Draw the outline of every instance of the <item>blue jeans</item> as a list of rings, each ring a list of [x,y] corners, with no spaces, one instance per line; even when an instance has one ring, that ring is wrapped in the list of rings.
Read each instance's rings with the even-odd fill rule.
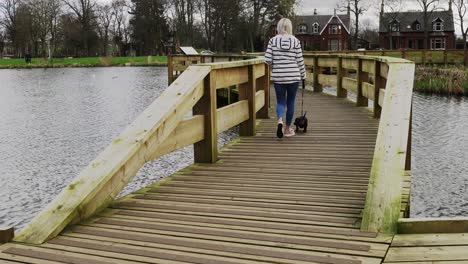
[[[299,84],[299,82],[294,82],[296,83],[282,84],[274,83],[277,101],[277,108],[276,110],[278,119],[284,116],[285,109],[287,106],[286,119],[286,126],[290,126],[292,122],[294,116],[295,100]]]

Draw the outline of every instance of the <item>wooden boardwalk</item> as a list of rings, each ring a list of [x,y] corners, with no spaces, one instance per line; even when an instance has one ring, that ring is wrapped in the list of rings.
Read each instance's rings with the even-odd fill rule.
[[[192,166],[176,174],[161,184],[157,183],[116,202],[107,210],[88,222],[76,225],[56,238],[40,246],[31,246],[11,243],[1,246],[0,259],[5,263],[341,263],[381,263],[391,242],[391,236],[359,232],[360,219],[365,199],[378,125],[378,119],[374,119],[371,112],[364,108],[357,108],[350,101],[323,94],[306,93],[306,104],[311,125],[308,133],[278,140],[275,136],[275,123],[273,119],[264,121],[259,125],[257,137],[244,137],[223,149],[218,163]]]

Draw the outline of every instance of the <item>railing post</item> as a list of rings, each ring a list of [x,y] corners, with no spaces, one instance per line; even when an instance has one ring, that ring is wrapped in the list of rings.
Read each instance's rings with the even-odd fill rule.
[[[257,118],[262,119],[269,119],[269,102],[270,82],[270,75],[269,77],[270,72],[269,67],[266,65],[264,66],[265,70],[265,75],[257,80],[257,82],[259,89],[264,91],[264,99],[265,103],[263,107],[257,112]]]
[[[367,82],[368,80],[368,74],[363,72],[362,67],[363,60],[359,58],[358,69],[356,74],[357,78],[358,90],[357,94],[356,105],[358,107],[367,107],[368,105],[368,100],[363,94],[363,82]]]
[[[344,70],[342,66],[343,59],[340,57],[338,58],[337,69],[337,97],[340,98],[346,98],[347,96],[347,90],[343,88],[343,76]]]
[[[382,108],[379,104],[380,90],[381,89],[385,88],[385,81],[386,81],[381,75],[381,66],[383,62],[376,61],[375,65],[374,88],[374,102],[373,100],[374,105],[373,110],[374,108],[374,118],[380,118],[381,114]]]
[[[174,56],[170,55],[168,57],[168,87],[173,81],[173,57]]]
[[[194,161],[197,163],[212,163],[216,162],[218,158],[217,139],[217,109],[216,86],[216,70],[211,70],[210,74],[204,78],[203,96],[202,97],[193,108],[193,115],[204,115],[204,140],[194,144]]]
[[[322,70],[320,66],[319,65],[319,57],[314,57],[314,61],[313,76],[313,84],[314,92],[323,92],[323,88],[321,84],[319,84],[319,76],[322,72]]]
[[[254,70],[253,65],[248,65],[248,82],[243,84],[239,85],[239,101],[248,100],[249,114],[249,119],[240,124],[239,131],[240,136],[254,136],[256,131],[256,120],[255,105],[256,85],[256,81],[254,77]]]

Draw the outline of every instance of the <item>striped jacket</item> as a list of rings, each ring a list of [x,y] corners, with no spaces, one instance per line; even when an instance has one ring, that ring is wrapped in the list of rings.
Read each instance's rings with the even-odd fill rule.
[[[270,39],[265,55],[265,60],[268,65],[272,66],[272,71],[271,80],[275,83],[294,83],[306,78],[306,74],[300,41],[295,37],[291,35],[277,35]]]

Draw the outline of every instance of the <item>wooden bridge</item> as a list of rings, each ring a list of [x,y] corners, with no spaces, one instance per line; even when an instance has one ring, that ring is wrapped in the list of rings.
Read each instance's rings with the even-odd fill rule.
[[[309,131],[291,138],[277,139],[275,135],[275,118],[271,119],[269,73],[262,58],[231,57],[232,62],[215,62],[227,58],[213,57],[213,63],[200,64],[199,57],[174,57],[170,66],[170,76],[174,71],[183,72],[157,100],[151,105],[46,208],[27,226],[14,237],[11,229],[0,229],[0,250],[0,263],[346,263],[468,263],[468,222],[464,219],[405,219],[409,208],[411,129],[411,99],[415,64],[402,59],[349,55],[307,55],[305,59],[314,91],[307,91],[305,97],[310,123]],[[114,199],[145,162],[194,143],[194,164],[169,177],[118,200]],[[217,89],[235,88],[239,95],[239,101],[223,107],[217,108]],[[217,134],[238,125],[240,137],[221,149],[217,149]],[[322,93],[324,86],[336,87],[336,95]],[[355,100],[348,100],[348,92],[355,95]]]

